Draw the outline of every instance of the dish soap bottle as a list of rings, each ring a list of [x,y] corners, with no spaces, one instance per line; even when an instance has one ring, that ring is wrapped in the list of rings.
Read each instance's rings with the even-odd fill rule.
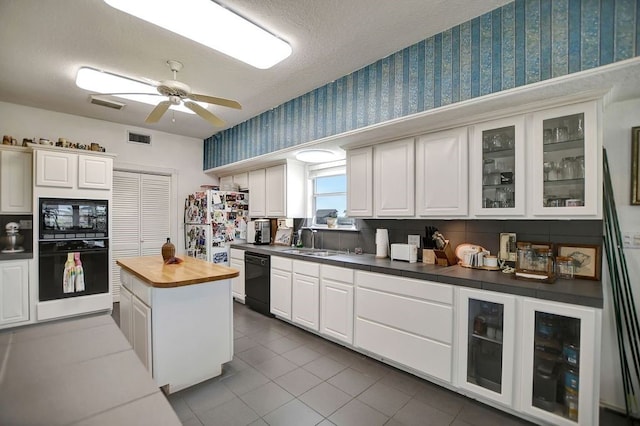
[[[175,256],[175,246],[170,242],[170,238],[167,238],[167,240],[165,244],[163,244],[161,251],[163,259],[165,262]]]

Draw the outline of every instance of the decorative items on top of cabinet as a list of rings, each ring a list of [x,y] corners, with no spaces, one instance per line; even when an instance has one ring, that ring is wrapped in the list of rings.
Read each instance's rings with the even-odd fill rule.
[[[362,148],[354,149],[347,151],[346,157],[347,183],[347,217],[373,217],[373,146],[368,146]]]
[[[32,212],[32,153],[26,148],[2,145],[0,145],[0,213],[19,214],[28,214]]]
[[[418,138],[416,144],[416,211],[418,216],[466,216],[468,212],[468,161],[467,128],[460,128],[426,135]]]
[[[601,168],[601,143],[599,132],[598,102],[592,101],[537,112],[533,114],[533,136],[532,145],[533,151],[531,169],[532,173],[533,191],[532,198],[534,215],[581,216],[601,216],[601,210]]]
[[[415,163],[415,144],[413,138],[380,144],[373,147],[374,153],[373,181],[374,195],[374,214],[379,217],[410,217],[415,215],[415,175],[414,171]]]
[[[472,129],[470,197],[474,214],[479,215],[512,216],[525,214],[525,147],[524,116],[520,116],[487,122],[475,125]]]
[[[516,297],[505,294],[467,288],[458,288],[459,295],[458,300],[458,365],[460,369],[458,376],[458,386],[507,406],[512,406],[513,402],[515,340],[516,308]]]
[[[522,359],[521,410],[549,424],[573,426],[577,424],[584,425],[597,425],[599,413],[600,346],[599,339],[601,331],[601,310],[597,309],[524,298],[522,305],[523,312],[522,333]]]

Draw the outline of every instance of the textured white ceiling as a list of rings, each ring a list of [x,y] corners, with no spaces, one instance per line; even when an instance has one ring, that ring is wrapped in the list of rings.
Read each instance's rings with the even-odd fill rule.
[[[219,0],[220,3],[289,42],[294,50],[292,56],[268,70],[259,70],[116,10],[100,0],[0,0],[0,100],[66,113],[154,129],[197,138],[205,138],[219,131],[197,116],[176,112],[174,124],[169,111],[158,124],[145,125],[144,120],[153,107],[126,100],[114,99],[127,104],[119,111],[89,104],[88,92],[75,87],[75,74],[80,67],[88,66],[136,78],[171,79],[171,72],[165,64],[167,59],[177,59],[185,64],[177,79],[190,85],[194,92],[238,100],[244,107],[241,111],[214,106],[208,108],[225,120],[230,127],[428,37],[509,2],[504,0]]]

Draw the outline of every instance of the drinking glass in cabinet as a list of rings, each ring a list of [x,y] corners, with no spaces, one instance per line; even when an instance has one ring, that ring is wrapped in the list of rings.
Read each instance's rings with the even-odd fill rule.
[[[482,196],[484,208],[511,208],[515,207],[514,184],[515,152],[515,126],[508,126],[508,127],[486,130],[482,132],[483,150],[483,159],[482,178],[483,192]]]
[[[584,113],[543,120],[543,153],[544,207],[575,207],[584,205],[585,192],[584,171]]]
[[[473,299],[469,299],[469,325],[467,369],[467,381],[495,392],[500,393],[502,388],[503,322],[504,307],[502,304]]]
[[[572,420],[578,420],[578,403],[579,387],[580,319],[535,311],[535,329],[533,394],[532,404],[537,407]]]

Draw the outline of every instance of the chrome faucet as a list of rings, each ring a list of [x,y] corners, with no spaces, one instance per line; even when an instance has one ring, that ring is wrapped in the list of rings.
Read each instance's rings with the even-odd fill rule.
[[[311,249],[315,249],[315,235],[317,234],[317,230],[307,227],[301,227],[299,231],[299,237],[300,243],[302,240],[302,231],[305,230],[309,230],[311,233]]]

